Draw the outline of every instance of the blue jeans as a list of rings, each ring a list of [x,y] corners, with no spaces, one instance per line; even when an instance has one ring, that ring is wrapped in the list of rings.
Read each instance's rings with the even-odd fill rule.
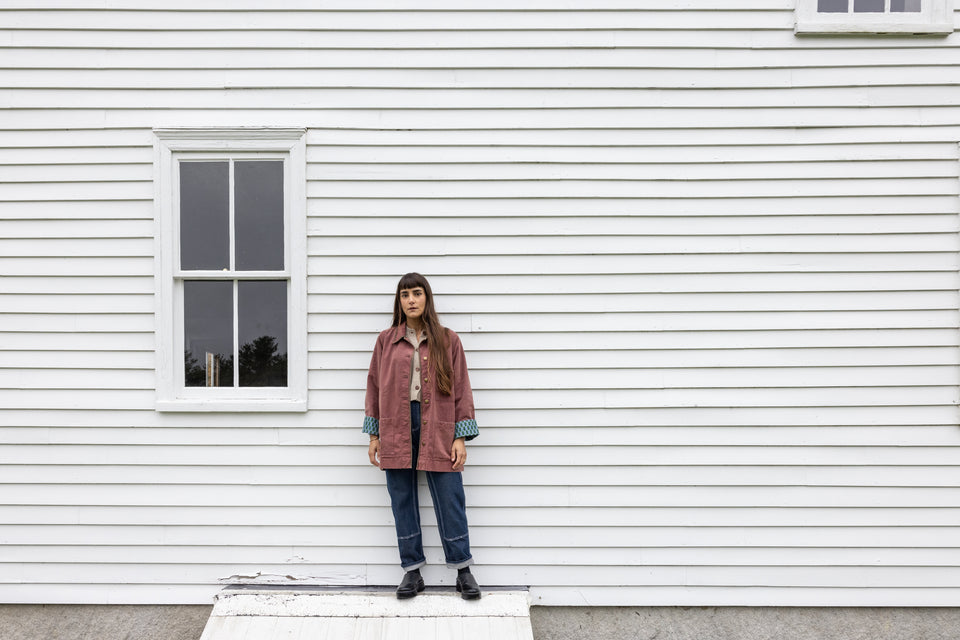
[[[413,448],[412,469],[385,469],[387,486],[391,501],[395,521],[401,565],[405,571],[418,569],[426,564],[422,542],[417,484],[417,466],[421,422],[420,403],[413,401],[411,405],[412,444]],[[425,471],[427,482],[431,495],[447,567],[458,569],[474,564],[469,547],[468,525],[466,517],[464,492],[461,472],[435,472]]]

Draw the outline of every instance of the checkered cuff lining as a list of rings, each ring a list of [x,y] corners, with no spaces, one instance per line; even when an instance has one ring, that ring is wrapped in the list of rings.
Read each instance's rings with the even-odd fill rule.
[[[379,420],[375,418],[369,416],[365,416],[362,429],[363,433],[371,435],[379,435]]]
[[[477,422],[473,419],[466,419],[457,422],[455,426],[455,439],[463,437],[467,440],[471,440],[479,435],[479,430]]]

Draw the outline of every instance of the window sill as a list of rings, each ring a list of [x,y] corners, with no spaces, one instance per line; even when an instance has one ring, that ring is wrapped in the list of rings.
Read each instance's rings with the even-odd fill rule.
[[[307,412],[307,401],[290,399],[238,400],[213,399],[209,400],[191,399],[178,399],[176,400],[158,400],[155,404],[155,410],[159,412]]]
[[[798,23],[795,27],[795,34],[874,34],[878,35],[883,34],[948,35],[954,33],[954,25],[950,23],[875,23],[869,24],[850,22],[839,23],[821,22],[808,22],[802,24]]]

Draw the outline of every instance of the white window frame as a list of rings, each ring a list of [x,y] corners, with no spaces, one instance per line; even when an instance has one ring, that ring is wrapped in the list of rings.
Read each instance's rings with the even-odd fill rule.
[[[849,0],[851,9],[850,13],[818,13],[817,8],[817,0],[797,0],[795,15],[796,20],[795,33],[800,34],[884,33],[905,34],[951,34],[954,30],[952,0],[923,0],[921,12],[852,13],[853,0]],[[890,0],[886,0],[886,6],[889,7]]]
[[[200,129],[154,129],[155,169],[156,244],[155,263],[157,331],[156,353],[157,393],[155,407],[156,411],[307,411],[306,178],[305,130],[284,128],[204,128]],[[252,277],[289,279],[287,310],[288,387],[186,387],[184,383],[183,312],[183,279],[190,279],[191,272],[179,269],[179,184],[176,163],[181,160],[232,159],[284,159],[284,182],[285,270],[281,272],[251,272]]]

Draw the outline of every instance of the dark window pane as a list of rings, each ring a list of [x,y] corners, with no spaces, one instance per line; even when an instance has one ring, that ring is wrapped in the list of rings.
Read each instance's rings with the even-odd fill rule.
[[[233,387],[233,281],[194,281],[186,280],[184,286],[185,386],[214,386]]]
[[[283,161],[237,161],[234,168],[235,198],[236,270],[280,270],[284,268]]]
[[[921,12],[922,10],[921,4],[922,4],[921,0],[891,0],[891,12]]]
[[[287,386],[287,281],[240,281],[238,285],[239,383],[241,387],[276,387]]]
[[[229,268],[229,166],[227,162],[180,162],[180,240],[181,268],[185,270],[208,269],[219,270]]]
[[[875,13],[884,13],[884,0],[854,0],[854,13],[864,13],[868,12]]]
[[[818,0],[817,11],[826,13],[831,12],[835,12],[846,13],[848,10],[848,0]]]

